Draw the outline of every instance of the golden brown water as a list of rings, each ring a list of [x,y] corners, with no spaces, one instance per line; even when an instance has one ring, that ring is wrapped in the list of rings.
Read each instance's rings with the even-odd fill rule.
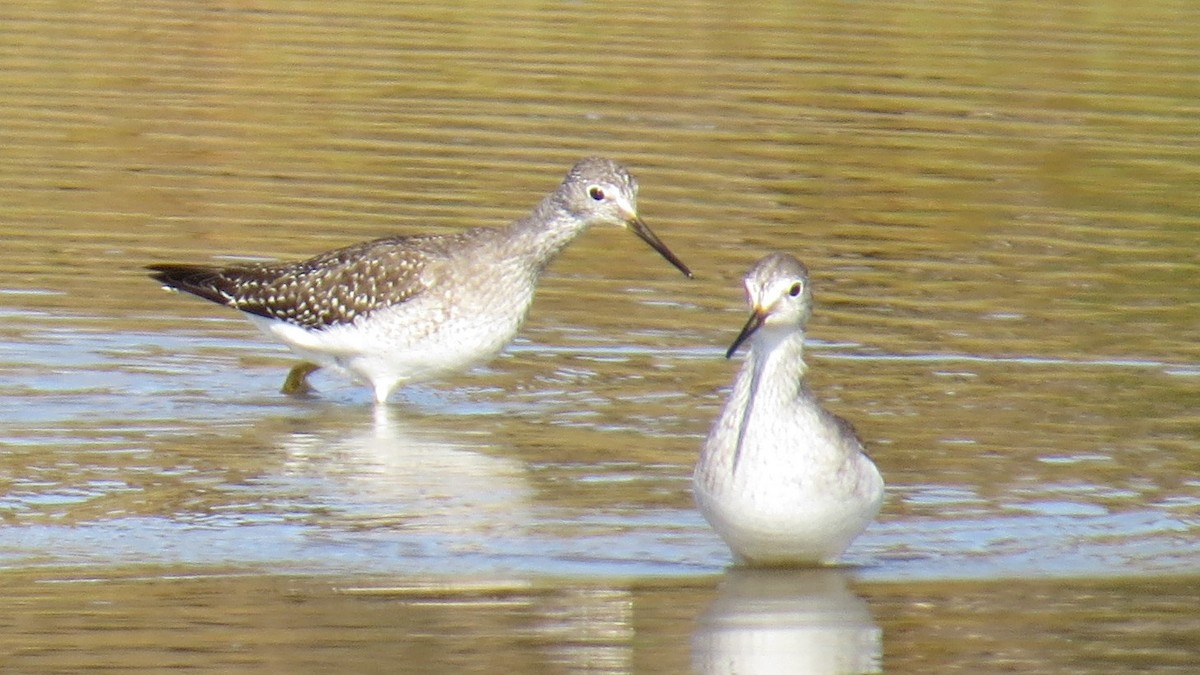
[[[652,9],[630,2],[450,7],[393,3],[110,2],[27,2],[0,10],[0,590],[8,610],[0,650],[4,669],[166,668],[529,671],[811,670],[1124,672],[1132,667],[1196,669],[1200,575],[1200,108],[1200,11],[1190,2],[697,3]],[[158,291],[140,269],[149,262],[295,258],[376,236],[504,223],[528,210],[581,155],[606,154],[627,163],[641,182],[641,215],[698,275],[689,282],[627,232],[589,231],[550,268],[520,340],[491,365],[451,380],[405,389],[379,414],[365,389],[318,375],[319,399],[298,401],[276,394],[291,358],[230,311]],[[857,423],[889,485],[881,518],[845,555],[851,571],[765,576],[725,571],[730,555],[691,507],[689,467],[737,365],[720,357],[744,319],[740,275],[768,250],[789,250],[812,268],[818,305],[811,332],[811,382],[831,408]]]

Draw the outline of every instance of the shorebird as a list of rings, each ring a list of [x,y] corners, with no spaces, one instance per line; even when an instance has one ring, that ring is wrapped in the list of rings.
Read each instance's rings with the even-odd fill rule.
[[[849,422],[823,408],[804,380],[806,368],[803,357],[805,326],[812,313],[813,298],[806,266],[790,255],[775,252],[755,263],[743,281],[753,313],[725,354],[728,359],[748,340],[750,348],[725,404],[708,434],[693,475],[694,496],[701,513],[742,563],[762,566],[822,564],[835,560],[876,516],[884,495],[884,481]]]
[[[623,166],[604,158],[587,158],[576,163],[561,184],[524,217],[503,228],[478,227],[453,234],[397,236],[352,245],[297,262],[220,267],[189,264],[158,264],[147,267],[166,289],[186,292],[240,311],[270,337],[282,341],[304,360],[290,371],[282,390],[293,395],[311,392],[307,377],[320,368],[328,368],[372,387],[376,403],[383,403],[396,386],[441,377],[490,360],[510,342],[524,321],[543,270],[570,242],[594,224],[627,227],[688,277],[693,276],[687,266],[674,255],[637,215],[637,182]]]

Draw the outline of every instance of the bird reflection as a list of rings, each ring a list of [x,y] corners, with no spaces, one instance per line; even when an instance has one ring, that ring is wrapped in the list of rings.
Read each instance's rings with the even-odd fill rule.
[[[328,485],[329,493],[311,495],[328,508],[329,517],[351,521],[327,524],[428,531],[450,539],[460,535],[500,534],[529,526],[531,492],[523,462],[483,452],[490,447],[486,437],[455,433],[406,418],[401,422],[392,419],[387,406],[377,406],[369,423],[347,430],[341,414],[317,431],[287,433],[281,444],[287,455],[284,471],[294,477],[326,479],[307,487],[315,492]]]
[[[692,640],[693,669],[701,673],[868,673],[881,671],[882,632],[872,619],[867,604],[847,588],[845,571],[836,569],[781,570],[736,568],[728,570],[717,597],[698,621]]]
[[[432,607],[453,607],[460,602],[473,613],[495,602],[507,618],[526,613],[533,618],[525,628],[508,625],[504,630],[523,630],[549,663],[570,671],[628,672],[632,658],[633,602],[628,588],[570,587],[552,590],[534,589],[532,581],[504,576],[495,581],[491,576],[519,555],[540,550],[550,557],[555,547],[537,536],[537,524],[548,516],[538,513],[524,463],[487,453],[496,446],[491,436],[435,427],[433,421],[415,422],[409,414],[397,421],[390,418],[388,406],[375,406],[371,422],[345,431],[344,410],[313,421],[320,431],[287,433],[282,443],[287,455],[285,472],[304,481],[309,490],[325,484],[329,491],[312,497],[332,514],[329,529],[352,529],[361,541],[363,528],[382,529],[384,539],[412,544],[398,550],[433,562],[441,575],[434,576],[435,598],[422,600]],[[358,596],[377,592],[388,598],[421,597],[427,579],[401,574],[389,577],[385,588],[355,587]],[[486,560],[490,555],[495,564],[484,563],[484,574],[472,569],[463,559]],[[466,625],[452,630],[468,634],[491,625],[484,618],[481,625]],[[491,584],[500,590],[493,595],[479,591]]]

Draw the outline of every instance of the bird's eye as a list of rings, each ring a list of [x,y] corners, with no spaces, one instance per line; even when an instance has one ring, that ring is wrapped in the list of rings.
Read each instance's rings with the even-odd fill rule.
[[[606,196],[604,191],[601,187],[597,186],[593,186],[588,189],[588,193],[591,198],[596,201],[603,201]]]
[[[795,297],[799,296],[802,290],[802,282],[795,282],[790,288],[788,292],[791,297]]]

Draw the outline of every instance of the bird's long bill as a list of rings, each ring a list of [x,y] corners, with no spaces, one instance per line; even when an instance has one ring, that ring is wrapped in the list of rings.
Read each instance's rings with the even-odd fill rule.
[[[728,349],[725,355],[727,359],[731,358],[741,344],[763,325],[767,313],[757,308],[756,307],[739,334]]]
[[[638,216],[634,215],[628,220],[627,224],[634,233],[658,252],[663,257],[689,278],[693,278],[693,274],[687,266],[667,248],[665,244],[658,238]]]

